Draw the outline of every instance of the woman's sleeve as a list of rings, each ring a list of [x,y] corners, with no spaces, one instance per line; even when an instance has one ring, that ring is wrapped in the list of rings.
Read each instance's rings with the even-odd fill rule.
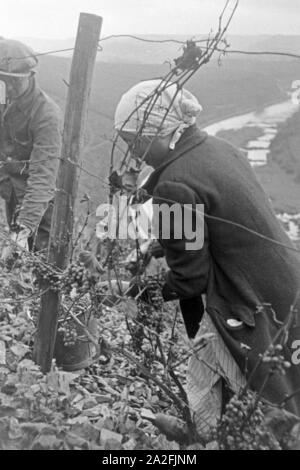
[[[203,216],[206,207],[198,200],[194,191],[185,184],[177,182],[164,182],[157,185],[153,195],[154,213],[153,217],[155,233],[164,249],[167,263],[170,269],[166,276],[166,283],[169,290],[175,292],[181,300],[197,297],[206,291],[207,284],[211,261],[209,247],[208,227]]]

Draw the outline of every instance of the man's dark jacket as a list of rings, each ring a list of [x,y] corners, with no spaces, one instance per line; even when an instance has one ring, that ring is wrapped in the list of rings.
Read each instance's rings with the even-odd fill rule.
[[[153,195],[153,204],[177,202],[181,204],[205,204],[204,231],[205,239],[202,249],[187,251],[184,238],[164,240],[160,238],[170,270],[167,276],[167,285],[185,304],[185,310],[189,304],[192,310],[199,303],[199,296],[205,292],[207,299],[207,310],[228,347],[242,371],[246,373],[246,361],[249,375],[259,360],[259,354],[264,352],[290,316],[291,307],[296,302],[300,306],[297,295],[300,288],[300,261],[298,253],[289,249],[293,246],[276,216],[246,157],[236,148],[224,140],[209,136],[194,126],[185,132],[174,150],[170,152],[160,167],[152,174],[145,187],[149,194]],[[271,374],[264,390],[264,398],[277,403],[300,388],[300,367],[297,360],[296,347],[299,349],[300,331],[299,315],[295,315],[289,330],[289,338],[284,350],[285,359],[295,362],[285,375]],[[269,372],[269,366],[265,363],[258,367],[251,384],[254,389],[259,390]],[[300,393],[287,402],[287,408],[300,415]],[[278,242],[274,243],[255,235],[253,231]],[[199,317],[199,312],[190,312],[191,316]],[[219,219],[224,219],[237,225],[223,222]],[[230,319],[244,322],[234,324]],[[250,230],[244,230],[241,226],[245,226]]]

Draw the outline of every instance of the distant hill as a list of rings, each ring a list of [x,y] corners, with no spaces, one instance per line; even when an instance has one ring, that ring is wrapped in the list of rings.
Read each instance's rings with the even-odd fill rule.
[[[292,81],[300,78],[300,61],[294,60],[285,60],[284,64],[278,61],[249,60],[245,57],[238,59],[224,58],[221,68],[215,60],[202,68],[188,83],[187,88],[195,94],[205,109],[198,120],[201,127],[207,124],[235,114],[239,114],[262,107],[267,104],[287,99],[286,90],[290,89]],[[82,172],[80,183],[80,193],[88,192],[95,203],[93,207],[106,198],[107,186],[101,180],[107,177],[109,170],[111,144],[110,140],[113,134],[113,118],[115,108],[122,94],[134,84],[143,79],[162,77],[168,70],[168,65],[110,63],[98,62],[95,68],[90,102],[84,159],[85,165],[89,172],[100,177],[101,181]],[[55,99],[63,109],[65,104],[69,74],[71,62],[69,58],[50,56],[41,56],[38,78],[45,91]]]
[[[162,64],[167,60],[172,60],[181,54],[181,48],[180,44],[170,43],[163,43],[155,44],[139,41],[129,38],[120,37],[110,39],[101,43],[102,51],[98,55],[98,60],[106,62],[128,63],[133,62],[135,63]],[[269,51],[289,52],[298,54],[300,50],[300,36],[266,35],[240,36],[242,35],[228,35],[227,39],[231,49],[235,49],[249,51]],[[63,40],[58,40],[31,38],[19,38],[39,52],[63,49],[68,49],[74,47],[75,41],[74,37]],[[181,41],[185,41],[192,38],[202,39],[204,36],[191,33],[191,35],[155,35],[139,36],[143,38],[159,40],[175,39]],[[72,52],[67,51],[59,54],[65,57],[70,57]],[[240,58],[240,55],[232,55],[233,58]],[[265,56],[262,60],[266,60]]]
[[[300,183],[300,135],[299,131],[300,127],[300,111],[299,111],[283,124],[280,127],[278,134],[272,142],[271,149],[273,158],[283,170],[293,176],[294,182]]]

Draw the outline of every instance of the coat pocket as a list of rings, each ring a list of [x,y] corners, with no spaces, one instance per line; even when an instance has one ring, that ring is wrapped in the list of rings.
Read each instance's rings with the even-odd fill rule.
[[[229,330],[235,330],[242,329],[245,325],[251,328],[255,328],[255,309],[252,310],[251,308],[243,304],[232,304],[223,300],[218,297],[214,296],[213,300],[209,302],[210,306],[218,311],[222,319],[224,324]]]

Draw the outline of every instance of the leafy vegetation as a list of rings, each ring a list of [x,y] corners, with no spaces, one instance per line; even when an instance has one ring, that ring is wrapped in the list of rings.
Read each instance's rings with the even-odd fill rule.
[[[164,267],[157,265],[141,276],[141,292],[148,295],[135,300],[103,289],[103,271],[94,274],[95,262],[83,265],[76,257],[72,265],[63,273],[46,272],[44,261],[36,256],[33,263],[28,263],[32,255],[24,254],[1,271],[0,312],[0,443],[1,449],[107,449],[111,450],[158,449],[168,450],[213,448],[236,449],[275,449],[299,447],[299,419],[273,406],[271,412],[277,411],[275,418],[266,413],[266,408],[259,395],[254,395],[247,387],[231,399],[220,422],[205,439],[197,434],[184,387],[188,357],[195,352],[186,340],[183,326],[175,303],[166,307],[162,300],[159,279],[155,273]],[[55,361],[49,374],[43,376],[33,361],[33,345],[38,312],[40,291],[35,281],[38,263],[43,267],[37,274],[56,288],[58,284],[62,295],[62,309],[59,323],[64,335],[63,349],[66,354],[76,345],[91,343],[98,347],[90,366],[77,372],[66,372],[56,368]],[[282,359],[280,345],[268,350],[260,360],[271,362],[271,373],[283,373],[288,364]],[[91,314],[96,321],[98,327],[91,330],[86,320]],[[210,338],[204,335],[196,345],[200,349]],[[283,431],[278,431],[278,420]],[[70,328],[76,332],[70,335]],[[264,416],[270,416],[268,423]]]

